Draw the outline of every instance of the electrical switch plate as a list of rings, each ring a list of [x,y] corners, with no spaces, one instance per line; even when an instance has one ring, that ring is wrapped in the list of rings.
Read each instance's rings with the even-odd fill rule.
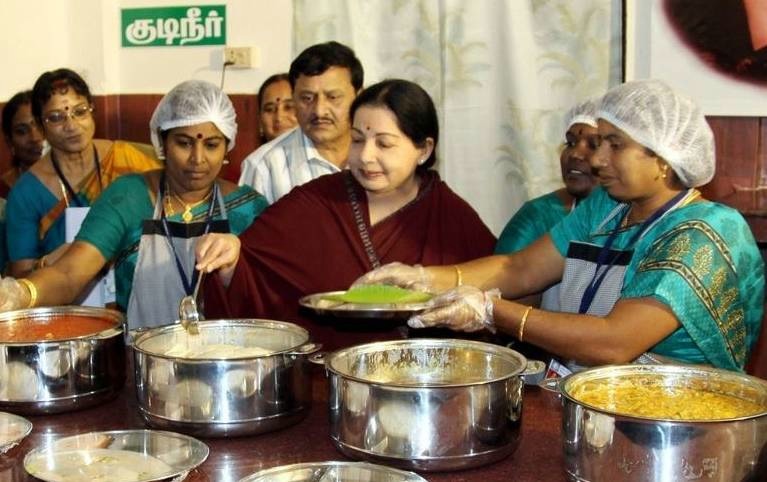
[[[251,47],[224,47],[224,62],[232,68],[252,68]]]

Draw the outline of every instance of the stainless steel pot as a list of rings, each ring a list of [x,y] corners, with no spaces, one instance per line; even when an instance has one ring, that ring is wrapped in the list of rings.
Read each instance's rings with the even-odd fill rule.
[[[707,367],[664,365],[627,365],[600,367],[573,374],[559,381],[559,389],[563,396],[563,432],[566,470],[570,480],[595,482],[611,480],[646,482],[704,480],[708,482],[753,481],[767,481],[767,410],[751,416],[734,419],[705,421],[680,421],[635,417],[616,414],[584,404],[573,397],[573,391],[585,381],[606,381],[629,380],[633,377],[650,375],[659,377],[663,387],[684,387],[730,395],[767,406],[767,382],[747,375]]]
[[[363,459],[403,468],[427,471],[455,470],[478,466],[499,460],[511,454],[518,445],[521,424],[523,385],[520,375],[526,365],[525,357],[509,348],[474,341],[447,339],[412,339],[360,345],[340,350],[328,355],[325,365],[329,375],[329,404],[332,440],[341,452],[353,458]]]
[[[113,310],[75,306],[62,306],[13,311],[0,314],[0,323],[30,322],[43,323],[60,316],[78,316],[99,318],[111,322],[112,327],[95,334],[76,338],[36,342],[0,342],[0,409],[22,414],[34,414],[57,413],[94,406],[115,396],[125,383],[125,368],[124,319],[123,314]]]
[[[147,329],[137,333],[133,343],[138,404],[142,415],[150,425],[194,435],[211,437],[249,435],[272,431],[300,421],[306,414],[311,402],[311,379],[306,365],[307,356],[320,348],[310,342],[308,332],[299,326],[290,323],[268,320],[246,319],[242,320],[212,320],[198,322],[199,335],[191,335],[179,324]],[[219,359],[195,359],[162,355],[172,346],[185,346],[190,343],[236,345],[246,347],[259,347],[269,351],[269,355]]]

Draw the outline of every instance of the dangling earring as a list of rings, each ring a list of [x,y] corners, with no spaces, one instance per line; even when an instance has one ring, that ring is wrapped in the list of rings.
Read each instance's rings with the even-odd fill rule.
[[[662,177],[664,179],[668,178],[667,177],[668,165],[666,165],[663,170]]]

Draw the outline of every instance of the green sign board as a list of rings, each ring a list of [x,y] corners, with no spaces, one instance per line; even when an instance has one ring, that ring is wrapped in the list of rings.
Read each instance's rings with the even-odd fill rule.
[[[194,6],[121,9],[122,47],[171,46],[226,45],[226,5],[207,5],[205,6]]]

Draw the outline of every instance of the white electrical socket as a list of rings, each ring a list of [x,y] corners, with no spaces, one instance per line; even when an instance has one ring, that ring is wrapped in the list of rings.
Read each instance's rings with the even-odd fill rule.
[[[224,47],[224,61],[229,67],[236,68],[252,68],[251,47]]]

